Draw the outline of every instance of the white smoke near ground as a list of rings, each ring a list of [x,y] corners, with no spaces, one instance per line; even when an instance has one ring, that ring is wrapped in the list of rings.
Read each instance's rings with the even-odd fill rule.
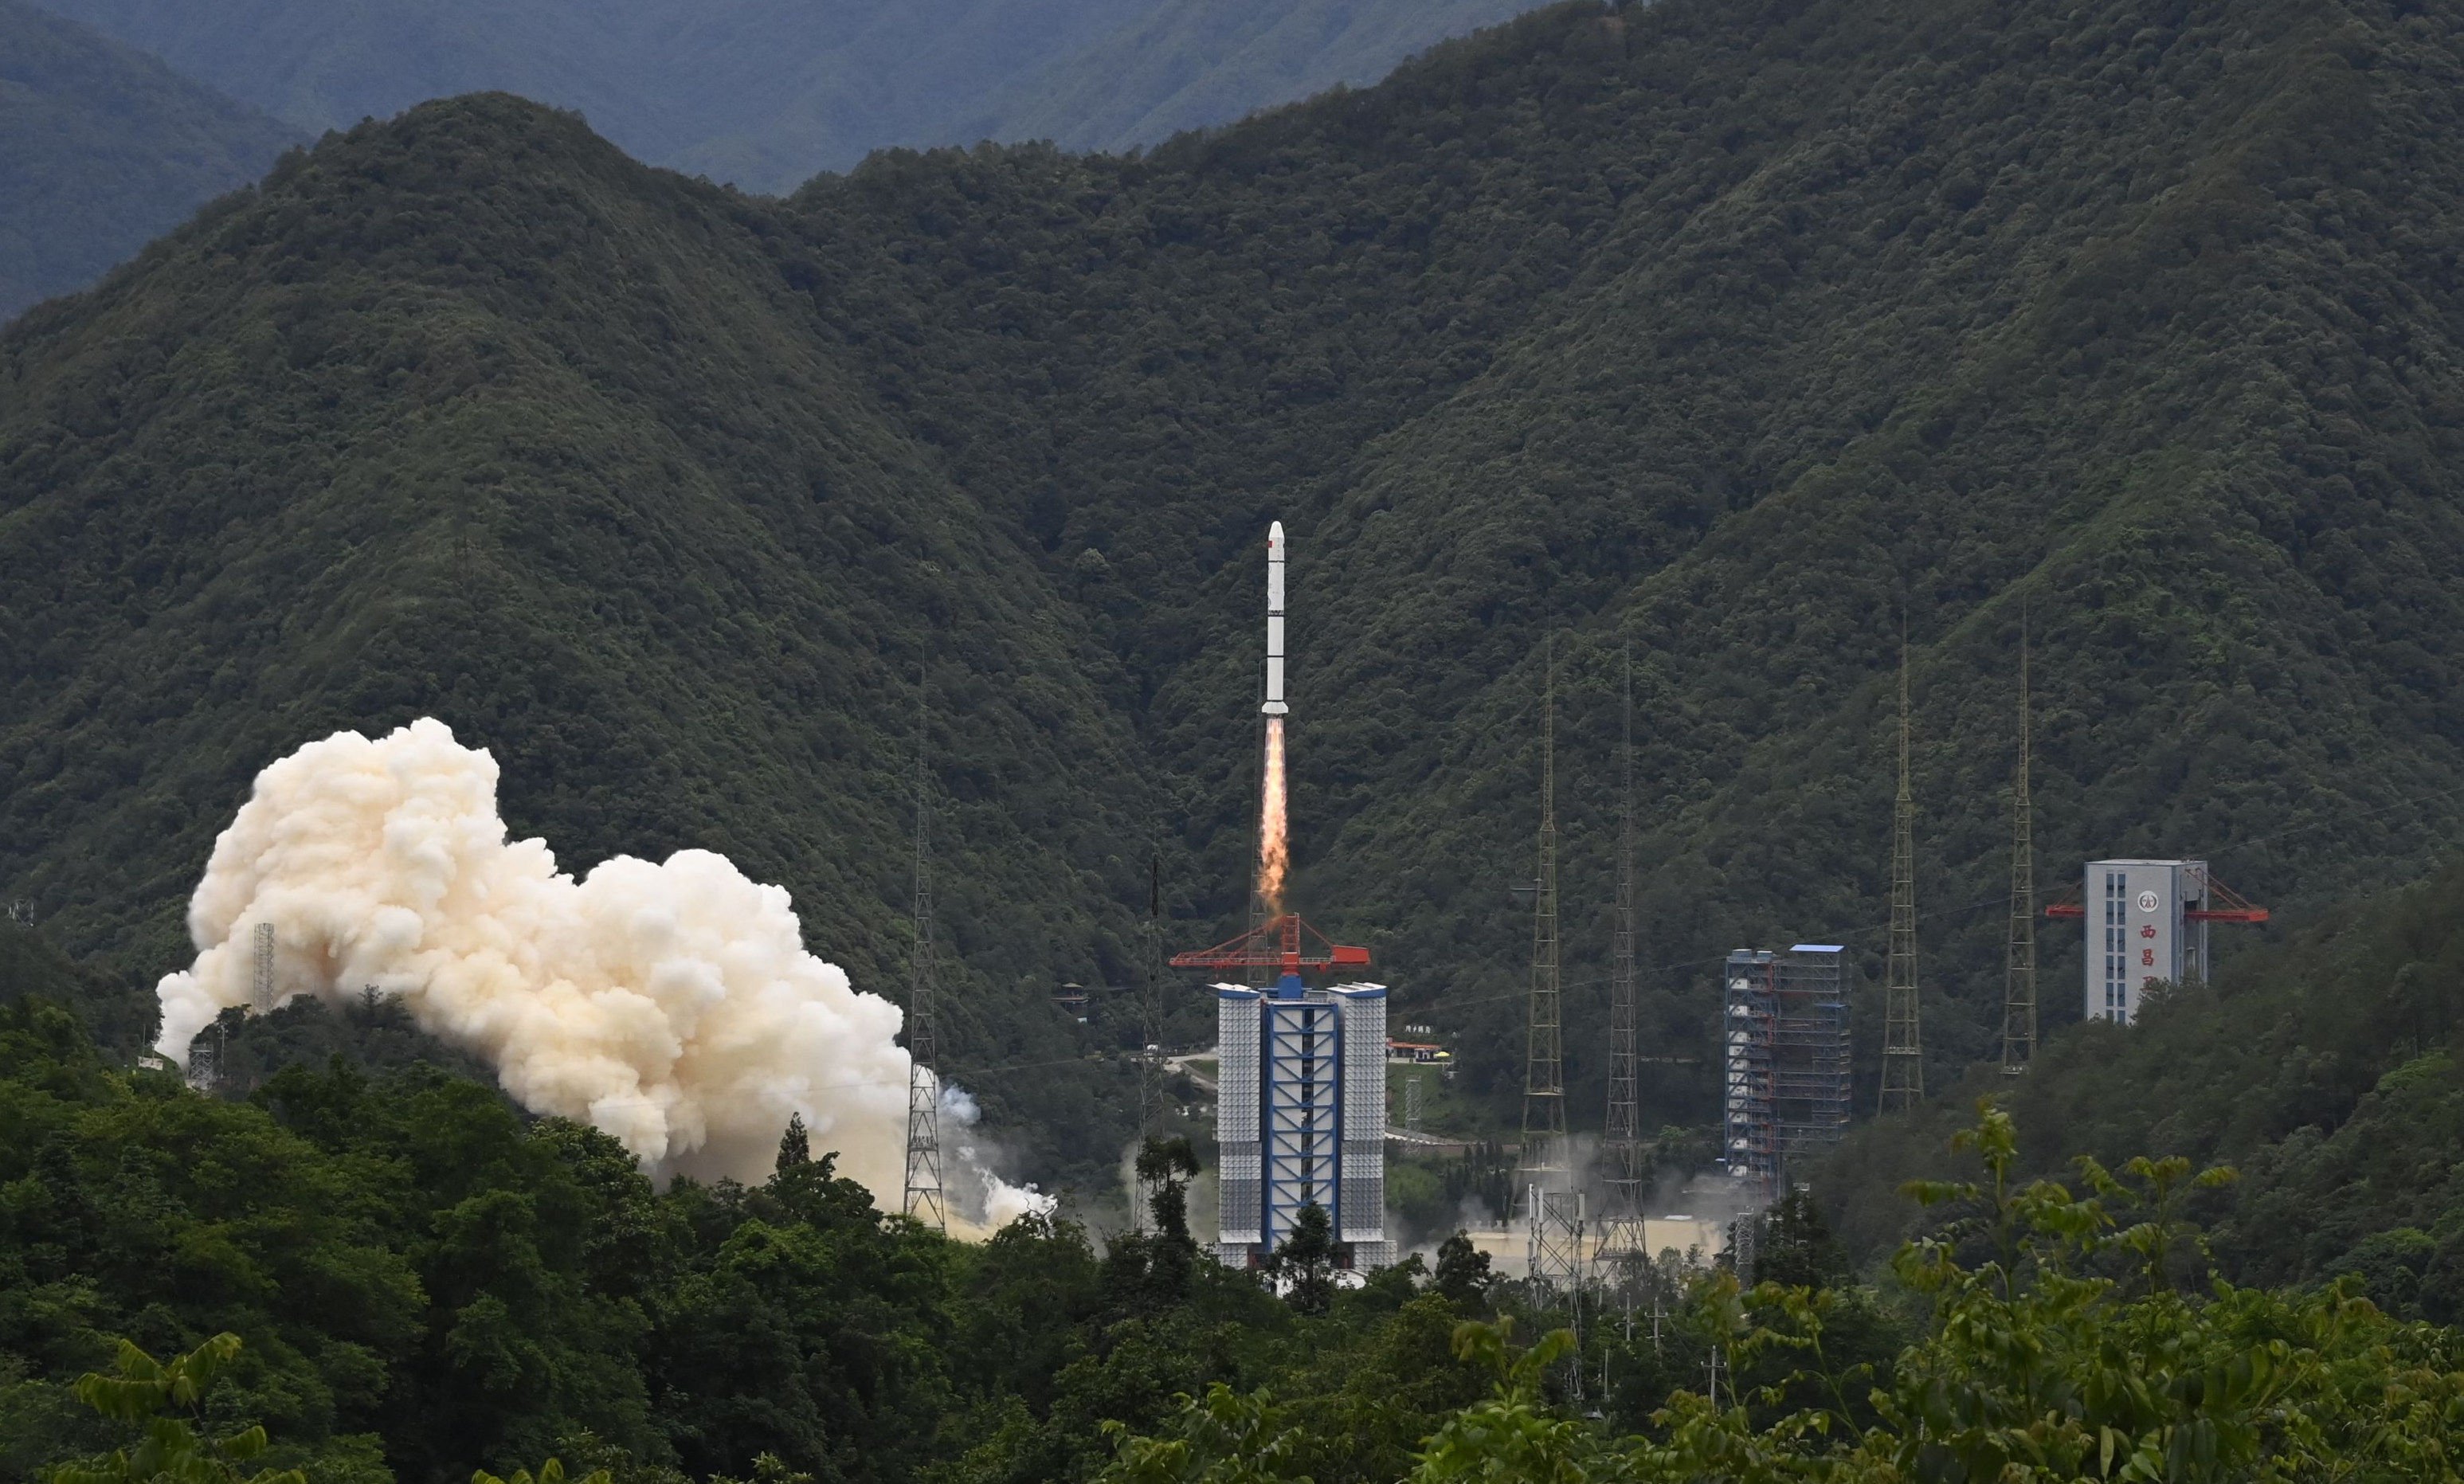
[[[1058,1198],[1041,1193],[1035,1184],[1012,1185],[992,1168],[994,1151],[979,1132],[980,1106],[969,1093],[955,1084],[942,1084],[937,1102],[943,1148],[956,1156],[955,1162],[945,1161],[944,1188],[957,1214],[969,1222],[995,1231],[1023,1217],[1049,1215],[1058,1208]]]
[[[618,856],[578,880],[561,872],[542,840],[510,840],[496,808],[497,767],[487,752],[462,747],[443,723],[424,718],[376,740],[347,731],[309,744],[266,768],[214,851],[188,911],[195,964],[160,981],[161,1053],[185,1063],[191,1039],[225,1008],[251,1004],[255,926],[275,928],[275,997],[357,998],[364,985],[398,999],[424,1030],[486,1058],[523,1107],[587,1123],[616,1137],[654,1173],[765,1179],[787,1119],[802,1114],[816,1150],[838,1150],[841,1169],[894,1211],[903,1192],[908,1054],[894,1042],[902,1013],[885,998],[855,991],[844,971],[806,952],[785,889],[753,882],[718,854],[686,849],[658,863]],[[1033,1189],[998,1188],[1008,1205],[1039,1199]]]

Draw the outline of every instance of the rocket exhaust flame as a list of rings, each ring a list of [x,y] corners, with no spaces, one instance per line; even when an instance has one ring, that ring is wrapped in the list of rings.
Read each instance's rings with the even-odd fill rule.
[[[1262,782],[1262,805],[1258,880],[1258,893],[1271,914],[1281,914],[1288,859],[1285,739],[1282,716],[1266,717]]]
[[[1283,721],[1288,710],[1285,696],[1285,625],[1287,541],[1279,520],[1268,531],[1265,695],[1261,710],[1265,720],[1257,885],[1260,900],[1270,914],[1281,915],[1288,860],[1286,755]]]

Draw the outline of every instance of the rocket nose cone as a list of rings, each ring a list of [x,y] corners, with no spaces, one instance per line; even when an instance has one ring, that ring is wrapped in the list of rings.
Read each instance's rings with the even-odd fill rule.
[[[1280,545],[1284,540],[1284,530],[1279,520],[1270,524],[1269,536],[1269,544]]]

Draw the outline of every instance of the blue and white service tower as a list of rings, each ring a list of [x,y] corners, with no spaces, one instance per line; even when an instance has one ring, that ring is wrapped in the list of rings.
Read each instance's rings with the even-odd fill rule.
[[[1395,1260],[1383,1219],[1386,1117],[1386,987],[1376,983],[1347,983],[1310,990],[1291,969],[1270,990],[1218,983],[1220,1083],[1217,1112],[1221,1225],[1216,1255],[1227,1266],[1258,1266],[1288,1236],[1302,1210],[1313,1204],[1327,1210],[1342,1251],[1338,1265],[1365,1271]]]

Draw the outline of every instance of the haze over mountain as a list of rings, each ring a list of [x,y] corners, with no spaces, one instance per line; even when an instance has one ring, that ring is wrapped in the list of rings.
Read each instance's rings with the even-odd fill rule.
[[[185,219],[209,199],[257,178],[282,149],[303,138],[272,119],[178,75],[160,61],[83,26],[11,0],[0,0],[0,322],[40,298],[79,288]]]
[[[904,963],[909,760],[919,666],[927,672],[945,923],[960,957],[952,1057],[1051,1160],[1109,1157],[1122,1074],[1061,1062],[1085,1044],[1045,1000],[1055,981],[1126,985],[1140,971],[1150,842],[1161,836],[1174,943],[1237,921],[1248,854],[1262,531],[1276,516],[1293,533],[1296,902],[1340,937],[1372,945],[1405,1011],[1459,1037],[1471,1090],[1517,1086],[1544,640],[1557,635],[1570,1023],[1599,1023],[1618,682],[1631,654],[1643,779],[1649,1119],[1699,1122],[1710,1104],[1708,957],[1738,944],[1829,939],[1879,957],[1895,668],[1903,621],[1914,665],[1927,1044],[1939,1086],[1997,1034],[2013,673],[2023,611],[2035,631],[2041,873],[2059,884],[2087,854],[2203,854],[2236,887],[2289,913],[2422,871],[2464,818],[2464,403],[2457,396],[2464,146],[2457,17],[2375,3],[1666,2],[1616,16],[1570,4],[1438,51],[1387,81],[1125,160],[1026,148],[889,156],[771,203],[641,167],[568,116],[502,96],[458,98],[332,138],[92,294],[32,313],[0,338],[0,884],[72,944],[148,975],[184,959],[182,902],[253,771],[310,736],[435,714],[503,761],[505,814],[570,864],[703,844],[793,889],[811,948],[883,989]],[[2048,933],[2047,1022],[2077,1015],[2077,944]],[[1570,1037],[1577,1126],[1597,1119],[1595,1037]]]
[[[873,149],[1049,137],[1077,147],[1121,150],[1344,84],[1372,83],[1415,51],[1531,8],[1531,0],[851,0],[819,7],[768,0],[390,0],[347,7],[286,0],[201,7],[180,0],[46,0],[53,10],[89,23],[312,133],[390,115],[427,98],[496,89],[584,112],[595,128],[639,158],[761,191],[785,191],[819,171],[846,169]]]

